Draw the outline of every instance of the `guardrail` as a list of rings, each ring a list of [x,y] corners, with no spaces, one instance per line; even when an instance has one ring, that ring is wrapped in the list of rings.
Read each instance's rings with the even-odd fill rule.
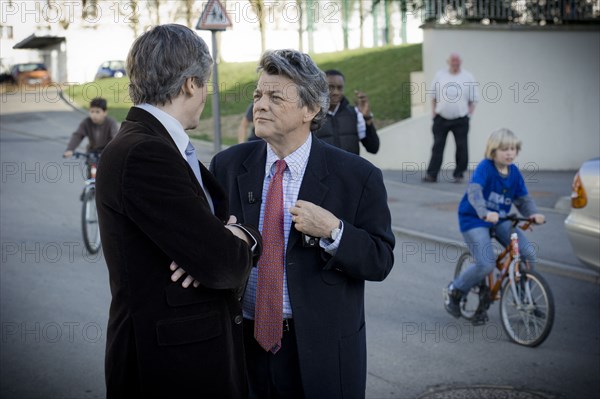
[[[432,22],[446,24],[457,24],[465,22],[498,23],[533,24],[538,25],[571,23],[600,24],[600,3],[595,0],[516,0],[512,1],[492,0],[423,0],[421,8],[425,22]]]

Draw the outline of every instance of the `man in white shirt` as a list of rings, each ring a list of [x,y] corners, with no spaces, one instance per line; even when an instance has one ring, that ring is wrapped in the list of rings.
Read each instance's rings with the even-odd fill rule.
[[[432,102],[433,125],[432,129],[434,138],[434,143],[427,173],[423,180],[424,182],[433,183],[437,182],[438,175],[441,168],[447,135],[451,131],[454,136],[456,144],[455,169],[453,173],[453,182],[461,183],[468,164],[468,142],[469,120],[475,109],[475,104],[478,100],[478,84],[471,73],[461,68],[462,61],[459,54],[453,52],[448,59],[449,68],[438,71],[432,83],[432,87],[435,92]]]

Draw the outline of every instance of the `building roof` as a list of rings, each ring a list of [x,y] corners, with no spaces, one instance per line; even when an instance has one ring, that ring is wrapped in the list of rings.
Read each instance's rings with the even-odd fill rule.
[[[13,46],[13,49],[43,49],[60,43],[66,40],[64,37],[46,35],[42,36],[38,36],[34,33]]]

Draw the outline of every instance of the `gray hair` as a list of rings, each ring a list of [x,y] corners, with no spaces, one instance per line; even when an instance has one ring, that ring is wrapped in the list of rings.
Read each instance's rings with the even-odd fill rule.
[[[182,25],[174,24],[167,24],[154,27],[137,38],[130,49],[127,59],[127,73],[130,79],[129,94],[134,104],[148,103],[155,105],[164,105],[180,94],[181,89],[187,78],[193,77],[200,86],[206,84],[210,76],[212,60],[206,43],[192,30]]]
[[[309,55],[293,50],[285,49],[281,50],[266,51],[261,57],[257,71],[266,73],[272,75],[281,75],[287,77],[296,85],[301,103],[301,106],[307,106],[312,110],[318,109],[319,110],[311,122],[311,131],[317,130],[321,127],[325,120],[329,106],[329,93],[328,84],[324,73],[318,68]]]

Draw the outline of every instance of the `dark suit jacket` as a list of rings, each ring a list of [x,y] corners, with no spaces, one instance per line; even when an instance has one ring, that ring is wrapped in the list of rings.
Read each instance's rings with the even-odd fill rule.
[[[302,383],[307,398],[359,398],[365,396],[366,376],[366,344],[364,306],[364,280],[382,281],[393,267],[393,250],[395,239],[391,229],[391,218],[381,171],[362,158],[324,143],[313,136],[312,148],[298,198],[312,202],[332,212],[344,222],[344,232],[337,253],[333,258],[320,248],[303,247],[300,233],[292,227],[286,254],[288,287],[296,332]],[[256,198],[261,199],[266,159],[266,144],[263,140],[236,145],[216,155],[211,164],[211,170],[229,193],[231,213],[244,222],[258,224],[261,202],[248,203],[249,191]]]
[[[208,170],[201,165],[203,180],[213,199],[216,216],[212,214],[205,196],[192,170],[161,123],[149,113],[138,108],[131,108],[118,136],[104,149],[97,176],[97,203],[102,242],[108,267],[112,297],[107,333],[106,366],[107,397],[111,398],[166,397],[244,398],[247,394],[247,383],[244,364],[241,311],[237,289],[245,283],[253,261],[250,247],[223,226],[229,215],[227,196]],[[171,283],[169,266],[172,260],[202,283],[202,288],[183,289],[180,283]],[[256,230],[254,236],[261,239]]]

